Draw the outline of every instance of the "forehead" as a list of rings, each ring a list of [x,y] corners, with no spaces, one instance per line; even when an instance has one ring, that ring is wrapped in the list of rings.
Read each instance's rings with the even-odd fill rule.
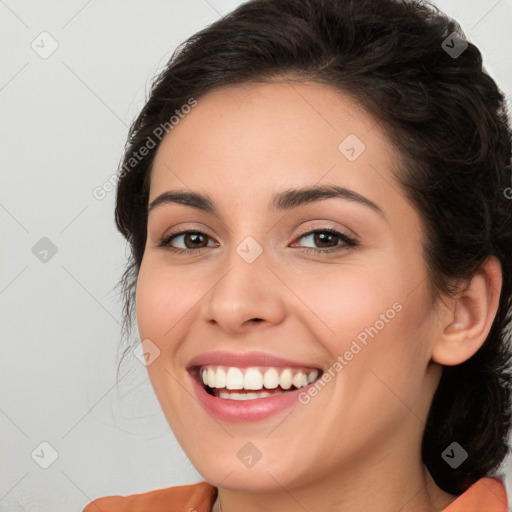
[[[250,203],[260,194],[272,195],[277,189],[325,183],[333,183],[359,191],[365,191],[376,203],[390,195],[390,174],[398,159],[387,137],[381,130],[376,120],[350,97],[328,86],[310,82],[278,82],[219,88],[199,98],[195,107],[179,121],[164,138],[155,157],[151,178],[150,201],[168,188],[176,187],[213,192],[223,190],[222,196],[227,200]]]

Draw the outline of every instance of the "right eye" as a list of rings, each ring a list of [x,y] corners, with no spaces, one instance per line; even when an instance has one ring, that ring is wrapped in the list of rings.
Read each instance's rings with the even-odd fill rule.
[[[208,245],[203,245],[208,243],[208,240],[212,240],[211,237],[203,232],[196,230],[185,230],[173,233],[162,238],[158,244],[158,247],[164,247],[170,251],[179,253],[195,251],[208,247]],[[177,248],[174,244],[179,240],[181,241],[177,243],[182,246]]]

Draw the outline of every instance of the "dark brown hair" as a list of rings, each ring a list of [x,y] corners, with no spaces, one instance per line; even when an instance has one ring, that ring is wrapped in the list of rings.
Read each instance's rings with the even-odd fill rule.
[[[449,493],[460,494],[479,478],[495,473],[507,453],[507,439],[511,424],[511,350],[506,331],[510,321],[512,298],[512,203],[510,199],[511,135],[503,94],[482,67],[481,52],[466,39],[458,24],[424,2],[397,0],[252,0],[191,37],[178,48],[163,71],[154,82],[147,102],[131,128],[121,167],[117,191],[116,225],[130,244],[131,256],[121,282],[125,298],[125,328],[128,333],[133,320],[136,281],[146,242],[147,211],[150,171],[158,143],[142,158],[131,160],[158,132],[158,127],[189,101],[222,86],[275,80],[283,77],[324,83],[350,95],[381,123],[401,157],[402,165],[395,177],[422,218],[425,238],[424,251],[429,285],[435,299],[454,292],[458,284],[467,282],[491,254],[497,257],[502,265],[503,283],[497,315],[482,349],[461,365],[445,367],[434,397],[424,434],[422,453],[424,463],[439,486]],[[440,455],[454,441],[468,451],[468,459],[453,470]]]

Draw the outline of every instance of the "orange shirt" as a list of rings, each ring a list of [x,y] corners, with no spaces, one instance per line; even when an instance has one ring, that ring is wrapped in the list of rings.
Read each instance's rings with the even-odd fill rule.
[[[87,505],[83,512],[210,512],[217,495],[217,488],[204,481],[196,484],[173,487],[125,497],[117,496],[100,498]],[[503,483],[499,480],[492,478],[482,478],[473,485],[446,508],[441,512],[507,512],[507,497]]]

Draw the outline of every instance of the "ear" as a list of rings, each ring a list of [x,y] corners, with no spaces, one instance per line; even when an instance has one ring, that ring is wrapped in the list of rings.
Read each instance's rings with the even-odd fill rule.
[[[496,257],[491,256],[484,262],[468,284],[452,298],[448,301],[448,305],[439,314],[440,321],[439,327],[432,351],[432,360],[443,365],[457,365],[467,360],[476,353],[485,341],[492,325],[499,305],[499,301],[502,284],[502,276],[501,265]]]

